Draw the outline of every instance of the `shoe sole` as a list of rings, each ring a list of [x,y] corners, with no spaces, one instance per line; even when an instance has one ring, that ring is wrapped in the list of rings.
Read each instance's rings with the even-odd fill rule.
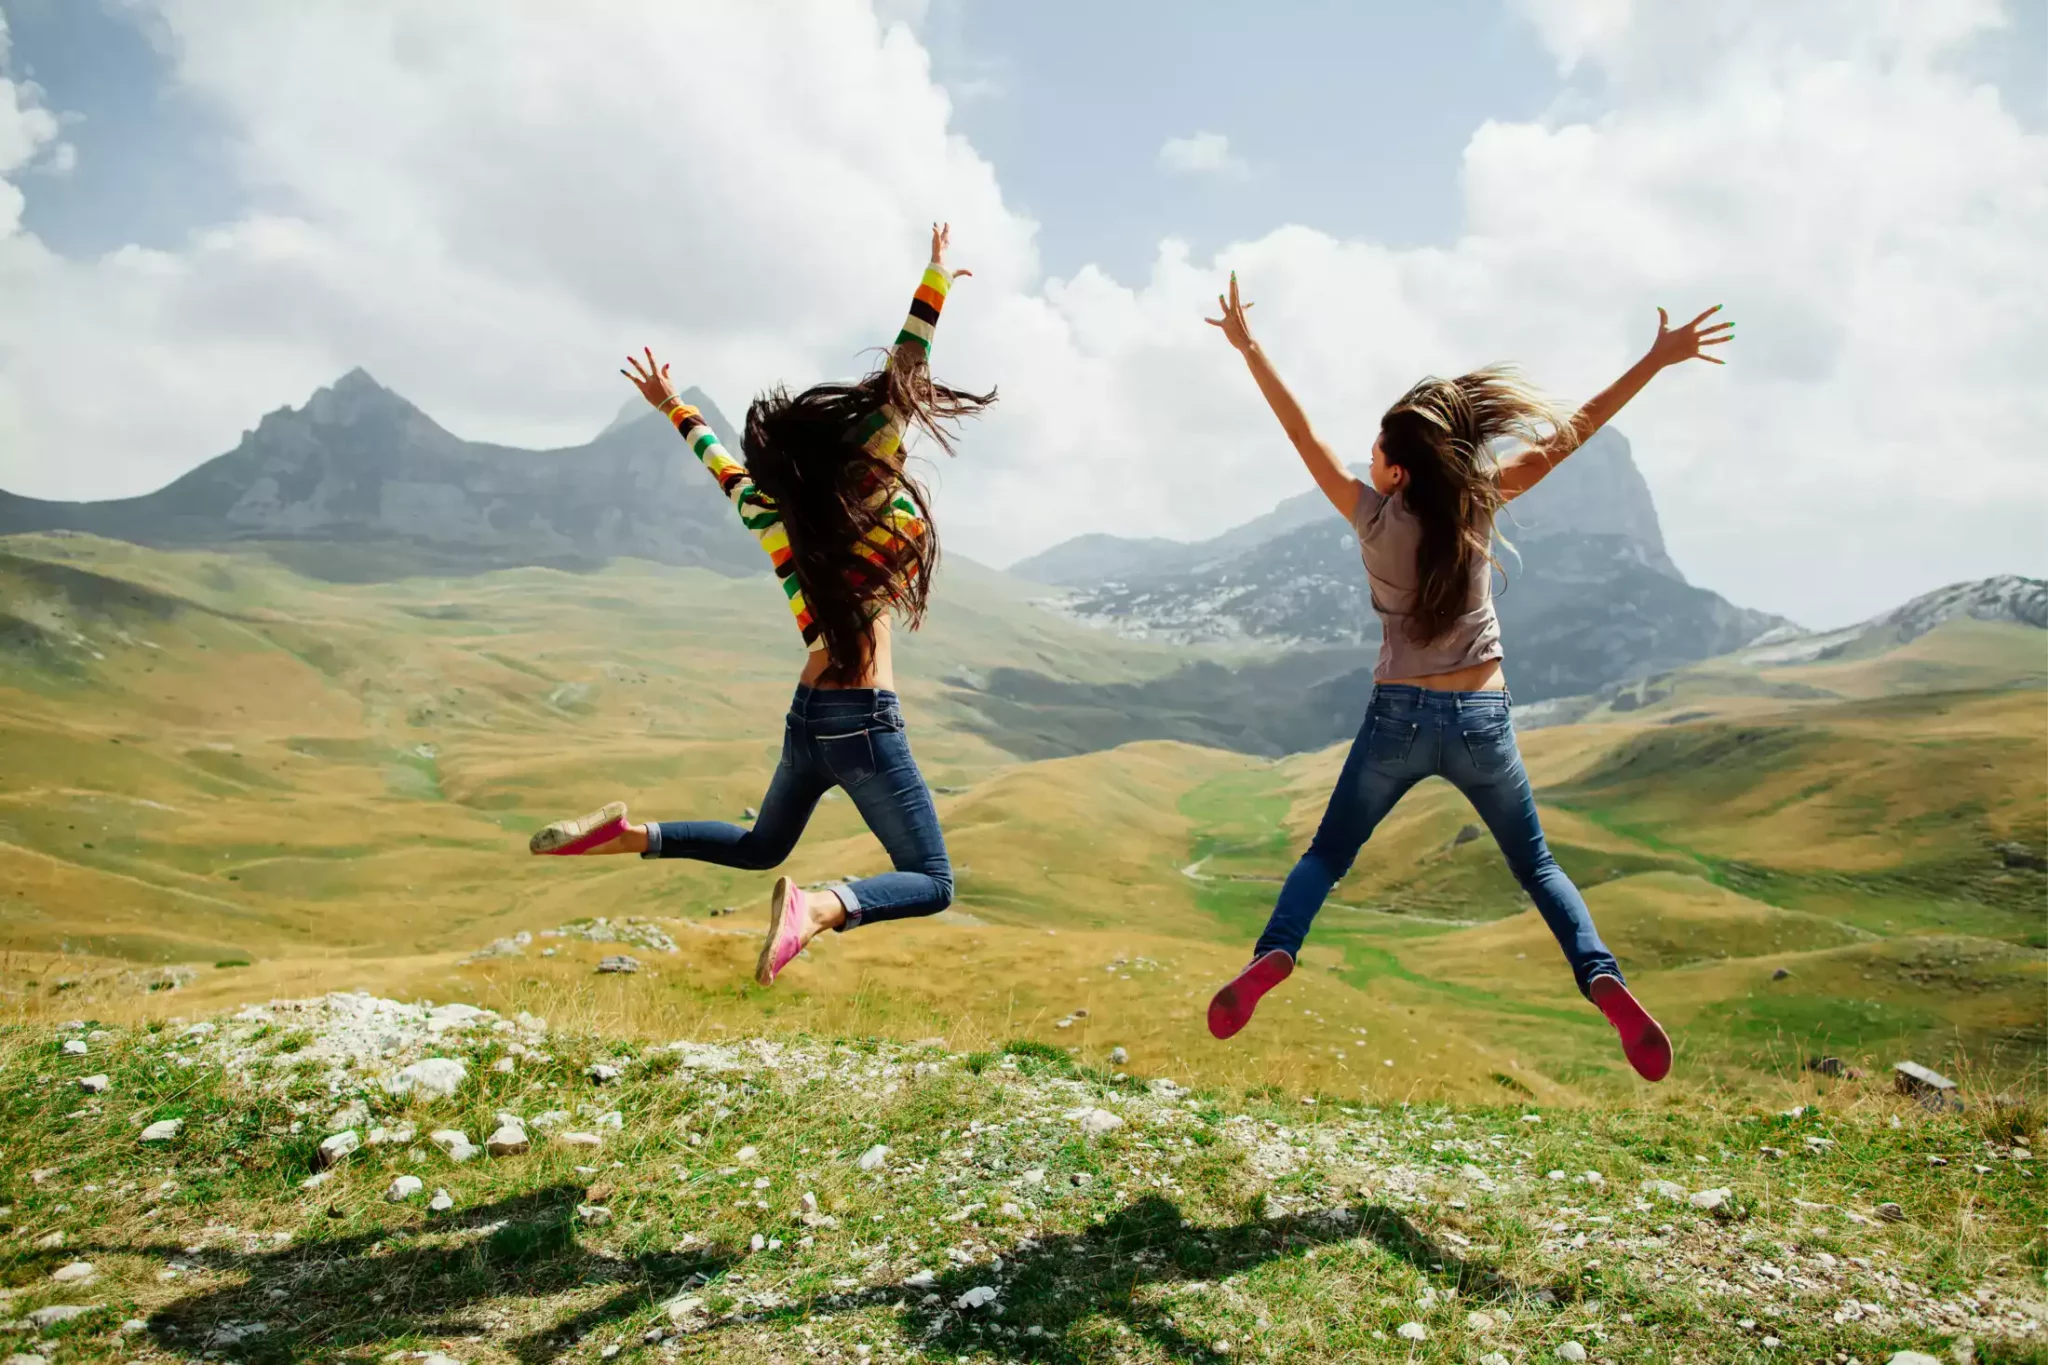
[[[789,911],[789,903],[794,886],[791,878],[783,877],[777,880],[771,897],[769,926],[765,943],[757,960],[755,979],[763,987],[772,986],[779,972],[774,965],[774,956],[781,937],[782,928]]]
[[[1220,1041],[1232,1037],[1246,1026],[1263,995],[1291,975],[1294,965],[1292,958],[1282,950],[1272,950],[1256,959],[1212,998],[1207,1017],[1209,1032]]]
[[[622,802],[612,802],[587,815],[572,820],[558,821],[535,833],[529,841],[530,853],[538,855],[570,856],[607,842],[623,830],[627,806]]]

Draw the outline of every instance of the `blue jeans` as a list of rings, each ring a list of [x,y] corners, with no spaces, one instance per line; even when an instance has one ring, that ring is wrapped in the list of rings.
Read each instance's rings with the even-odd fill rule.
[[[1441,776],[1458,788],[1475,808],[1562,949],[1582,993],[1596,975],[1622,976],[1613,957],[1598,935],[1584,900],[1548,850],[1510,719],[1511,700],[1507,691],[1449,692],[1397,685],[1377,686],[1314,839],[1287,879],[1254,955],[1278,948],[1296,957],[1312,921],[1334,884],[1348,872],[1362,845],[1410,787],[1428,776]]]
[[[871,689],[817,689],[799,685],[787,716],[781,758],[752,829],[720,821],[682,821],[650,825],[647,857],[686,858],[737,868],[764,870],[778,866],[792,851],[820,799],[834,786],[843,787],[891,858],[896,871],[834,887],[848,913],[842,929],[870,922],[934,914],[952,903],[953,875],[932,798],[910,751],[898,698],[892,691]]]

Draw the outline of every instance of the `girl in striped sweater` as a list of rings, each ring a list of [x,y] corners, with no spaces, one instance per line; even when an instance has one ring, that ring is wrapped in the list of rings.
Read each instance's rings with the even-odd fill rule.
[[[628,823],[622,801],[540,830],[529,844],[536,855],[623,854],[694,859],[753,870],[777,867],[793,849],[819,799],[835,785],[844,788],[892,859],[895,871],[808,894],[784,876],[775,885],[755,978],[767,986],[816,934],[878,921],[937,913],[952,901],[953,876],[932,799],[911,754],[892,678],[891,609],[913,630],[922,622],[939,547],[922,486],[904,470],[902,439],[914,426],[951,453],[950,424],[984,410],[995,399],[936,384],[928,367],[933,333],[953,281],[972,273],[945,265],[950,230],[934,224],[930,259],[904,324],[881,368],[859,381],[820,384],[795,395],[778,386],[750,405],[743,442],[744,466],[725,451],[697,409],[682,403],[651,349],[621,372],[672,422],[766,552],[810,653],[786,720],[781,758],[752,829],[717,821]]]

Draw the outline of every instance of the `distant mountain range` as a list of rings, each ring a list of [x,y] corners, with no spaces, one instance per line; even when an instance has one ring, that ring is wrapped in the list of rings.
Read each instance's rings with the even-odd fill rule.
[[[1281,676],[1303,680],[1283,701],[1266,681],[1259,692],[1284,711],[1298,699],[1308,711],[1274,719],[1277,746],[1330,742],[1330,725],[1353,724],[1370,688],[1371,655],[1380,637],[1354,535],[1318,492],[1288,498],[1276,510],[1210,540],[1194,544],[1093,535],[1076,538],[1011,567],[1015,575],[1072,590],[1058,605],[1084,621],[1133,636],[1197,643],[1245,642],[1297,650]],[[1735,606],[1711,591],[1689,585],[1667,553],[1653,499],[1622,434],[1610,428],[1600,432],[1510,510],[1501,527],[1514,548],[1501,552],[1506,574],[1495,586],[1509,653],[1508,676],[1517,698],[1530,701],[1589,692],[1605,684],[1728,652],[1770,632],[1798,629],[1781,617]],[[989,687],[1044,698],[1044,682],[998,675]],[[1178,691],[1213,694],[1221,680],[1200,669],[1179,680]]]
[[[300,406],[270,413],[234,448],[155,492],[135,498],[86,503],[42,501],[0,492],[0,534],[70,529],[157,547],[259,545],[300,572],[341,580],[380,580],[422,573],[470,573],[530,564],[581,570],[626,556],[741,575],[762,572],[764,559],[710,479],[685,466],[689,455],[667,423],[644,405],[581,447],[536,452],[463,440],[446,431],[410,403],[357,368]],[[693,388],[684,394],[732,449],[739,449],[734,431],[709,398]]]

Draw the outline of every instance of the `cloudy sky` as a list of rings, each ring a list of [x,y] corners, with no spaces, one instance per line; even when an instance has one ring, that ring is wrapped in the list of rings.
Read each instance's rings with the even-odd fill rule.
[[[1200,318],[1228,269],[1239,271],[1263,340],[1330,438],[1363,459],[1380,409],[1414,378],[1509,358],[1561,396],[1587,396],[1647,346],[1660,303],[1680,315],[1722,302],[1741,325],[1726,368],[1693,365],[1662,377],[1620,420],[1658,499],[1673,557],[1696,583],[1816,626],[1844,623],[1946,582],[2001,572],[2048,573],[2048,26],[2041,3],[1982,0],[1725,0],[1444,0],[1440,3],[1000,0],[609,0],[568,13],[545,0],[0,0],[0,488],[54,498],[142,493],[231,446],[254,421],[360,364],[463,436],[542,446],[583,441],[619,408],[618,356],[651,343],[734,414],[760,386],[844,374],[890,335],[918,271],[929,221],[951,218],[963,281],[940,336],[941,377],[1004,394],[937,477],[950,546],[998,565],[1085,530],[1198,538],[1310,486],[1236,359]]]

